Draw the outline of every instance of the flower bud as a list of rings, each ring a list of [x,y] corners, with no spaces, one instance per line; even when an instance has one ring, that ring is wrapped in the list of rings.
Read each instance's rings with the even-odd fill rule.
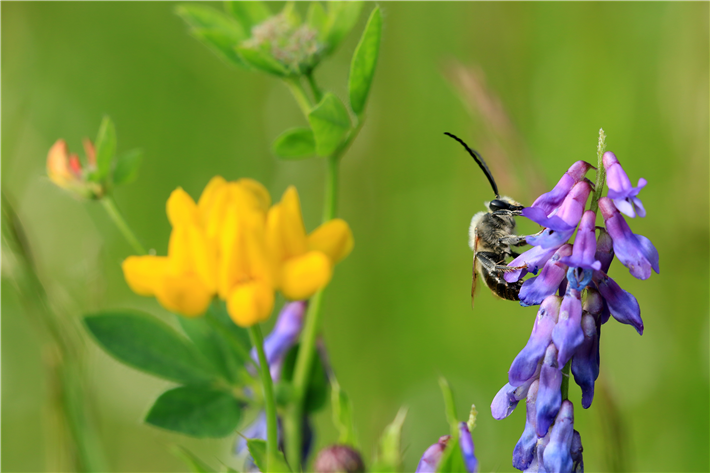
[[[93,199],[99,198],[104,194],[105,190],[101,184],[89,181],[77,154],[70,154],[66,143],[63,139],[59,139],[51,148],[48,154],[46,166],[48,177],[59,187],[70,192],[76,197],[80,198]],[[89,172],[95,168],[89,160]]]
[[[584,341],[580,346],[572,359],[571,370],[575,380],[582,390],[582,407],[586,409],[590,407],[593,399],[595,381],[598,377],[599,373],[599,343],[598,332],[593,315],[585,314],[582,319],[582,328],[584,335]]]
[[[575,163],[569,168],[551,191],[544,194],[537,198],[531,207],[538,207],[542,209],[546,215],[550,215],[564,200],[574,185],[578,182],[584,179],[584,176],[589,169],[596,169],[591,164],[580,160]]]
[[[415,473],[433,473],[437,471],[437,466],[450,439],[450,434],[439,438],[438,442],[429,447],[424,453],[420,460]]]
[[[320,451],[314,463],[314,471],[317,473],[359,473],[365,471],[364,463],[359,453],[351,447],[344,445],[332,445]]]

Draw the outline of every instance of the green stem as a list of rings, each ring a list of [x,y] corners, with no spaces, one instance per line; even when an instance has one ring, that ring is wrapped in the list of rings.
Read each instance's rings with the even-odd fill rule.
[[[605,183],[605,179],[606,175],[602,160],[606,147],[606,136],[602,128],[600,130],[597,151],[597,172],[595,188],[590,206],[590,210],[596,212],[598,208],[598,201],[601,197]]]
[[[571,364],[571,360],[569,360],[565,366],[562,371],[562,376],[561,391],[562,401],[568,400],[569,380]]]
[[[338,174],[339,162],[339,158],[337,155],[333,155],[327,158],[327,178],[325,186],[325,196],[323,218],[323,222],[326,222],[335,218],[337,211],[339,178]]]
[[[322,98],[322,92],[315,81],[315,80],[311,72],[306,75],[308,82],[314,97],[316,103],[320,102]]]
[[[292,93],[295,99],[302,111],[307,119],[310,112],[313,107],[310,101],[302,84],[298,78],[294,78],[292,79],[285,79],[285,81]]]
[[[267,425],[267,433],[266,466],[265,471],[274,471],[271,467],[271,461],[277,457],[278,449],[278,433],[277,428],[276,405],[273,390],[273,384],[268,364],[263,346],[263,336],[259,324],[256,324],[249,328],[249,332],[252,343],[257,352],[259,361],[259,370],[263,387],[265,406]]]
[[[123,217],[111,195],[106,195],[101,200],[102,203],[110,218],[112,219],[123,235],[136,252],[142,255],[148,254],[147,253]]]

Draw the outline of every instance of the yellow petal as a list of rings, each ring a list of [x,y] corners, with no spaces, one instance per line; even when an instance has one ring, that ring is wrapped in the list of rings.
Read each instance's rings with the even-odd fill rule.
[[[261,211],[266,212],[271,204],[271,199],[267,189],[258,181],[248,178],[242,178],[237,181],[237,183],[248,191],[253,197],[258,207]]]
[[[206,288],[198,277],[194,275],[178,276],[166,275],[163,279],[161,284],[156,292],[156,297],[162,306],[172,312],[180,314],[189,317],[195,317],[203,314],[207,309],[214,294]]]
[[[199,224],[197,206],[191,196],[185,192],[182,188],[179,187],[172,192],[167,202],[166,207],[167,214],[170,222],[173,227],[181,225]]]
[[[206,229],[210,213],[219,189],[223,188],[226,183],[226,180],[220,176],[214,176],[208,183],[204,189],[197,203],[200,216],[203,225]]]
[[[129,286],[135,293],[145,296],[153,296],[160,285],[167,269],[167,258],[155,256],[132,256],[123,261],[122,266],[124,277]]]
[[[168,271],[170,275],[178,276],[190,274],[198,276],[205,287],[213,293],[217,290],[217,264],[215,248],[205,235],[201,228],[196,225],[191,225],[179,225],[174,228],[170,236],[168,252]]]
[[[274,282],[273,274],[275,269],[275,266],[269,256],[266,243],[265,221],[260,211],[245,212],[242,216],[242,232],[244,240],[244,256],[247,262],[247,272],[250,279],[256,279],[273,286]]]
[[[327,255],[334,265],[343,259],[352,251],[354,243],[352,232],[348,224],[344,220],[336,218],[321,225],[308,236],[308,241],[309,249],[321,251]]]
[[[308,250],[306,236],[300,206],[299,198],[295,187],[290,186],[285,192],[278,206],[280,210],[274,214],[274,221],[268,224],[270,228],[269,231],[270,235],[269,239],[275,250],[283,254],[284,259],[302,255]]]
[[[226,300],[233,287],[238,283],[248,280],[247,261],[245,256],[243,232],[240,225],[235,211],[231,210],[226,212],[219,239],[218,276],[218,290],[220,298]],[[228,208],[233,209],[233,204]]]
[[[194,267],[192,259],[189,232],[190,225],[183,224],[174,226],[170,236],[168,247],[168,265],[167,269],[170,274],[178,276],[179,275],[191,273]]]
[[[273,308],[274,302],[274,295],[273,290],[269,285],[259,281],[251,281],[251,282],[239,285],[234,288],[229,295],[227,302],[227,309],[230,316],[235,323],[242,327],[248,327],[268,319]]]
[[[282,267],[280,283],[281,290],[285,297],[291,300],[304,300],[310,298],[313,294],[327,285],[331,278],[332,274],[332,267],[329,258],[323,253],[319,251],[310,251],[304,255],[287,260]]]

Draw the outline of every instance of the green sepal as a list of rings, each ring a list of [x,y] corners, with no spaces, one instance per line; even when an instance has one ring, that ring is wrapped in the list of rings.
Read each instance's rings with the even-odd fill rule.
[[[114,185],[123,185],[131,183],[137,178],[139,169],[143,158],[143,152],[139,149],[135,149],[127,152],[118,157],[112,174],[112,181]]]
[[[263,49],[240,46],[236,46],[234,49],[240,57],[243,62],[255,69],[280,77],[285,77],[289,76],[289,72],[285,66],[274,58],[270,53]]]
[[[247,38],[248,34],[239,23],[220,11],[205,5],[193,4],[183,4],[176,7],[176,12],[190,27],[190,33],[219,56],[228,62],[244,67],[248,67],[233,48]]]
[[[262,472],[267,471],[267,463],[266,458],[267,456],[266,441],[261,439],[246,439],[247,447],[256,465]],[[278,451],[276,456],[269,461],[269,472],[287,472],[291,471],[287,464],[282,452]]]
[[[316,149],[315,138],[313,132],[310,128],[292,128],[285,131],[276,138],[272,146],[272,150],[277,157],[287,160],[297,160],[307,158],[315,155]]]
[[[174,455],[181,459],[193,473],[216,473],[216,470],[215,470],[205,463],[197,456],[187,449],[178,445],[173,445],[171,449]]]
[[[307,14],[307,24],[314,29],[320,33],[322,32],[328,20],[327,14],[323,6],[320,2],[314,1],[310,3],[309,8]]]
[[[115,127],[110,117],[104,116],[101,124],[98,133],[95,143],[96,157],[96,163],[97,171],[90,176],[90,180],[94,182],[101,182],[109,176],[116,148],[116,134]]]
[[[315,138],[316,148],[316,153],[320,156],[329,156],[339,147],[351,126],[350,118],[346,109],[342,102],[333,93],[327,92],[320,103],[309,112],[308,119]]]
[[[225,10],[233,16],[240,24],[243,29],[246,33],[245,37],[250,37],[252,28],[266,20],[273,15],[266,3],[261,1],[225,1]]]
[[[230,435],[236,428],[241,415],[241,405],[228,391],[218,389],[205,385],[188,385],[178,387],[164,392],[158,397],[145,418],[145,422],[157,427],[199,438],[220,438]]]
[[[330,387],[328,381],[324,365],[319,356],[313,361],[315,363],[311,370],[310,377],[306,391],[304,405],[304,411],[307,413],[313,413],[322,409],[325,405],[327,401]],[[299,348],[299,344],[295,344],[286,355],[283,362],[281,374],[282,380],[288,382],[292,381],[294,371]]]
[[[332,2],[327,2],[327,22],[323,29],[324,33],[323,39],[326,44],[328,54],[331,54],[339,45],[354,26],[357,21],[363,6],[363,1],[336,1]]]
[[[330,383],[331,387],[331,401],[333,421],[339,433],[338,443],[351,446],[357,449],[357,438],[354,423],[352,403],[346,393],[341,388],[336,379],[333,376]]]
[[[446,379],[443,376],[439,378],[439,385],[444,399],[445,411],[446,417],[450,427],[452,438],[458,434],[458,420],[453,393]]]
[[[401,439],[402,426],[406,417],[407,410],[403,407],[398,412],[394,420],[385,429],[379,441],[375,460],[371,471],[374,473],[399,472],[402,464]]]
[[[352,59],[348,84],[351,109],[359,116],[363,112],[372,82],[378,57],[382,26],[382,17],[379,7],[375,7],[370,16],[362,36],[357,46]]]
[[[109,312],[84,316],[84,323],[99,345],[109,354],[119,361],[135,368],[165,379],[182,383],[195,383],[208,382],[215,379],[216,374],[202,357],[187,340],[168,325],[149,315],[135,311]]]

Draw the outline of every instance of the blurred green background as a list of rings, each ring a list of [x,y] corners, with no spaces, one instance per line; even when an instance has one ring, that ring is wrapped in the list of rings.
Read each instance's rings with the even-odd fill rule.
[[[599,127],[634,182],[642,175],[650,182],[641,195],[649,217],[630,221],[633,231],[649,237],[660,251],[661,274],[637,281],[617,261],[609,274],[639,299],[646,330],[643,336],[612,320],[603,329],[598,395],[589,411],[579,408],[580,390],[571,383],[587,471],[708,471],[709,420],[708,205],[708,3],[383,3],[384,23],[382,47],[363,132],[342,161],[339,215],[349,222],[357,239],[354,252],[338,267],[325,299],[324,334],[340,383],[353,400],[362,449],[369,460],[379,434],[402,404],[410,408],[404,428],[405,470],[412,471],[424,449],[448,431],[436,377],[446,375],[454,389],[461,417],[474,402],[481,413],[473,435],[482,471],[511,471],[512,450],[524,426],[524,407],[502,422],[490,418],[489,402],[506,381],[509,364],[528,339],[536,310],[497,300],[480,287],[474,311],[470,306],[471,252],[466,244],[470,218],[492,194],[483,176],[460,146],[441,133],[454,132],[482,152],[499,180],[500,191],[528,204],[579,158],[594,162]],[[84,136],[94,137],[103,114],[109,114],[117,125],[119,153],[140,146],[146,153],[138,181],[117,191],[115,198],[142,241],[162,255],[166,252],[169,228],[163,204],[178,185],[196,197],[212,175],[258,178],[276,198],[292,183],[300,192],[307,229],[314,229],[320,220],[325,166],[320,159],[286,163],[271,156],[269,143],[286,128],[306,123],[285,86],[275,79],[227,65],[189,36],[172,3],[2,2],[2,186],[15,202],[51,298],[75,316],[106,308],[135,307],[168,317],[155,301],[132,294],[122,279],[119,262],[132,252],[99,205],[78,202],[49,183],[43,167],[49,147],[61,136],[78,152]],[[156,396],[170,384],[118,364],[90,343],[89,375],[108,464],[113,471],[184,471],[188,468],[168,451],[169,444],[185,445],[217,468],[219,458],[227,462],[234,439],[194,440],[141,424],[141,419]],[[12,284],[2,278],[2,470],[7,471],[51,471],[57,445],[47,426],[49,387],[44,377],[42,340],[29,323]],[[315,74],[322,86],[345,98],[349,61],[372,5],[367,4],[355,30]],[[335,438],[328,408],[316,417],[319,448]]]

